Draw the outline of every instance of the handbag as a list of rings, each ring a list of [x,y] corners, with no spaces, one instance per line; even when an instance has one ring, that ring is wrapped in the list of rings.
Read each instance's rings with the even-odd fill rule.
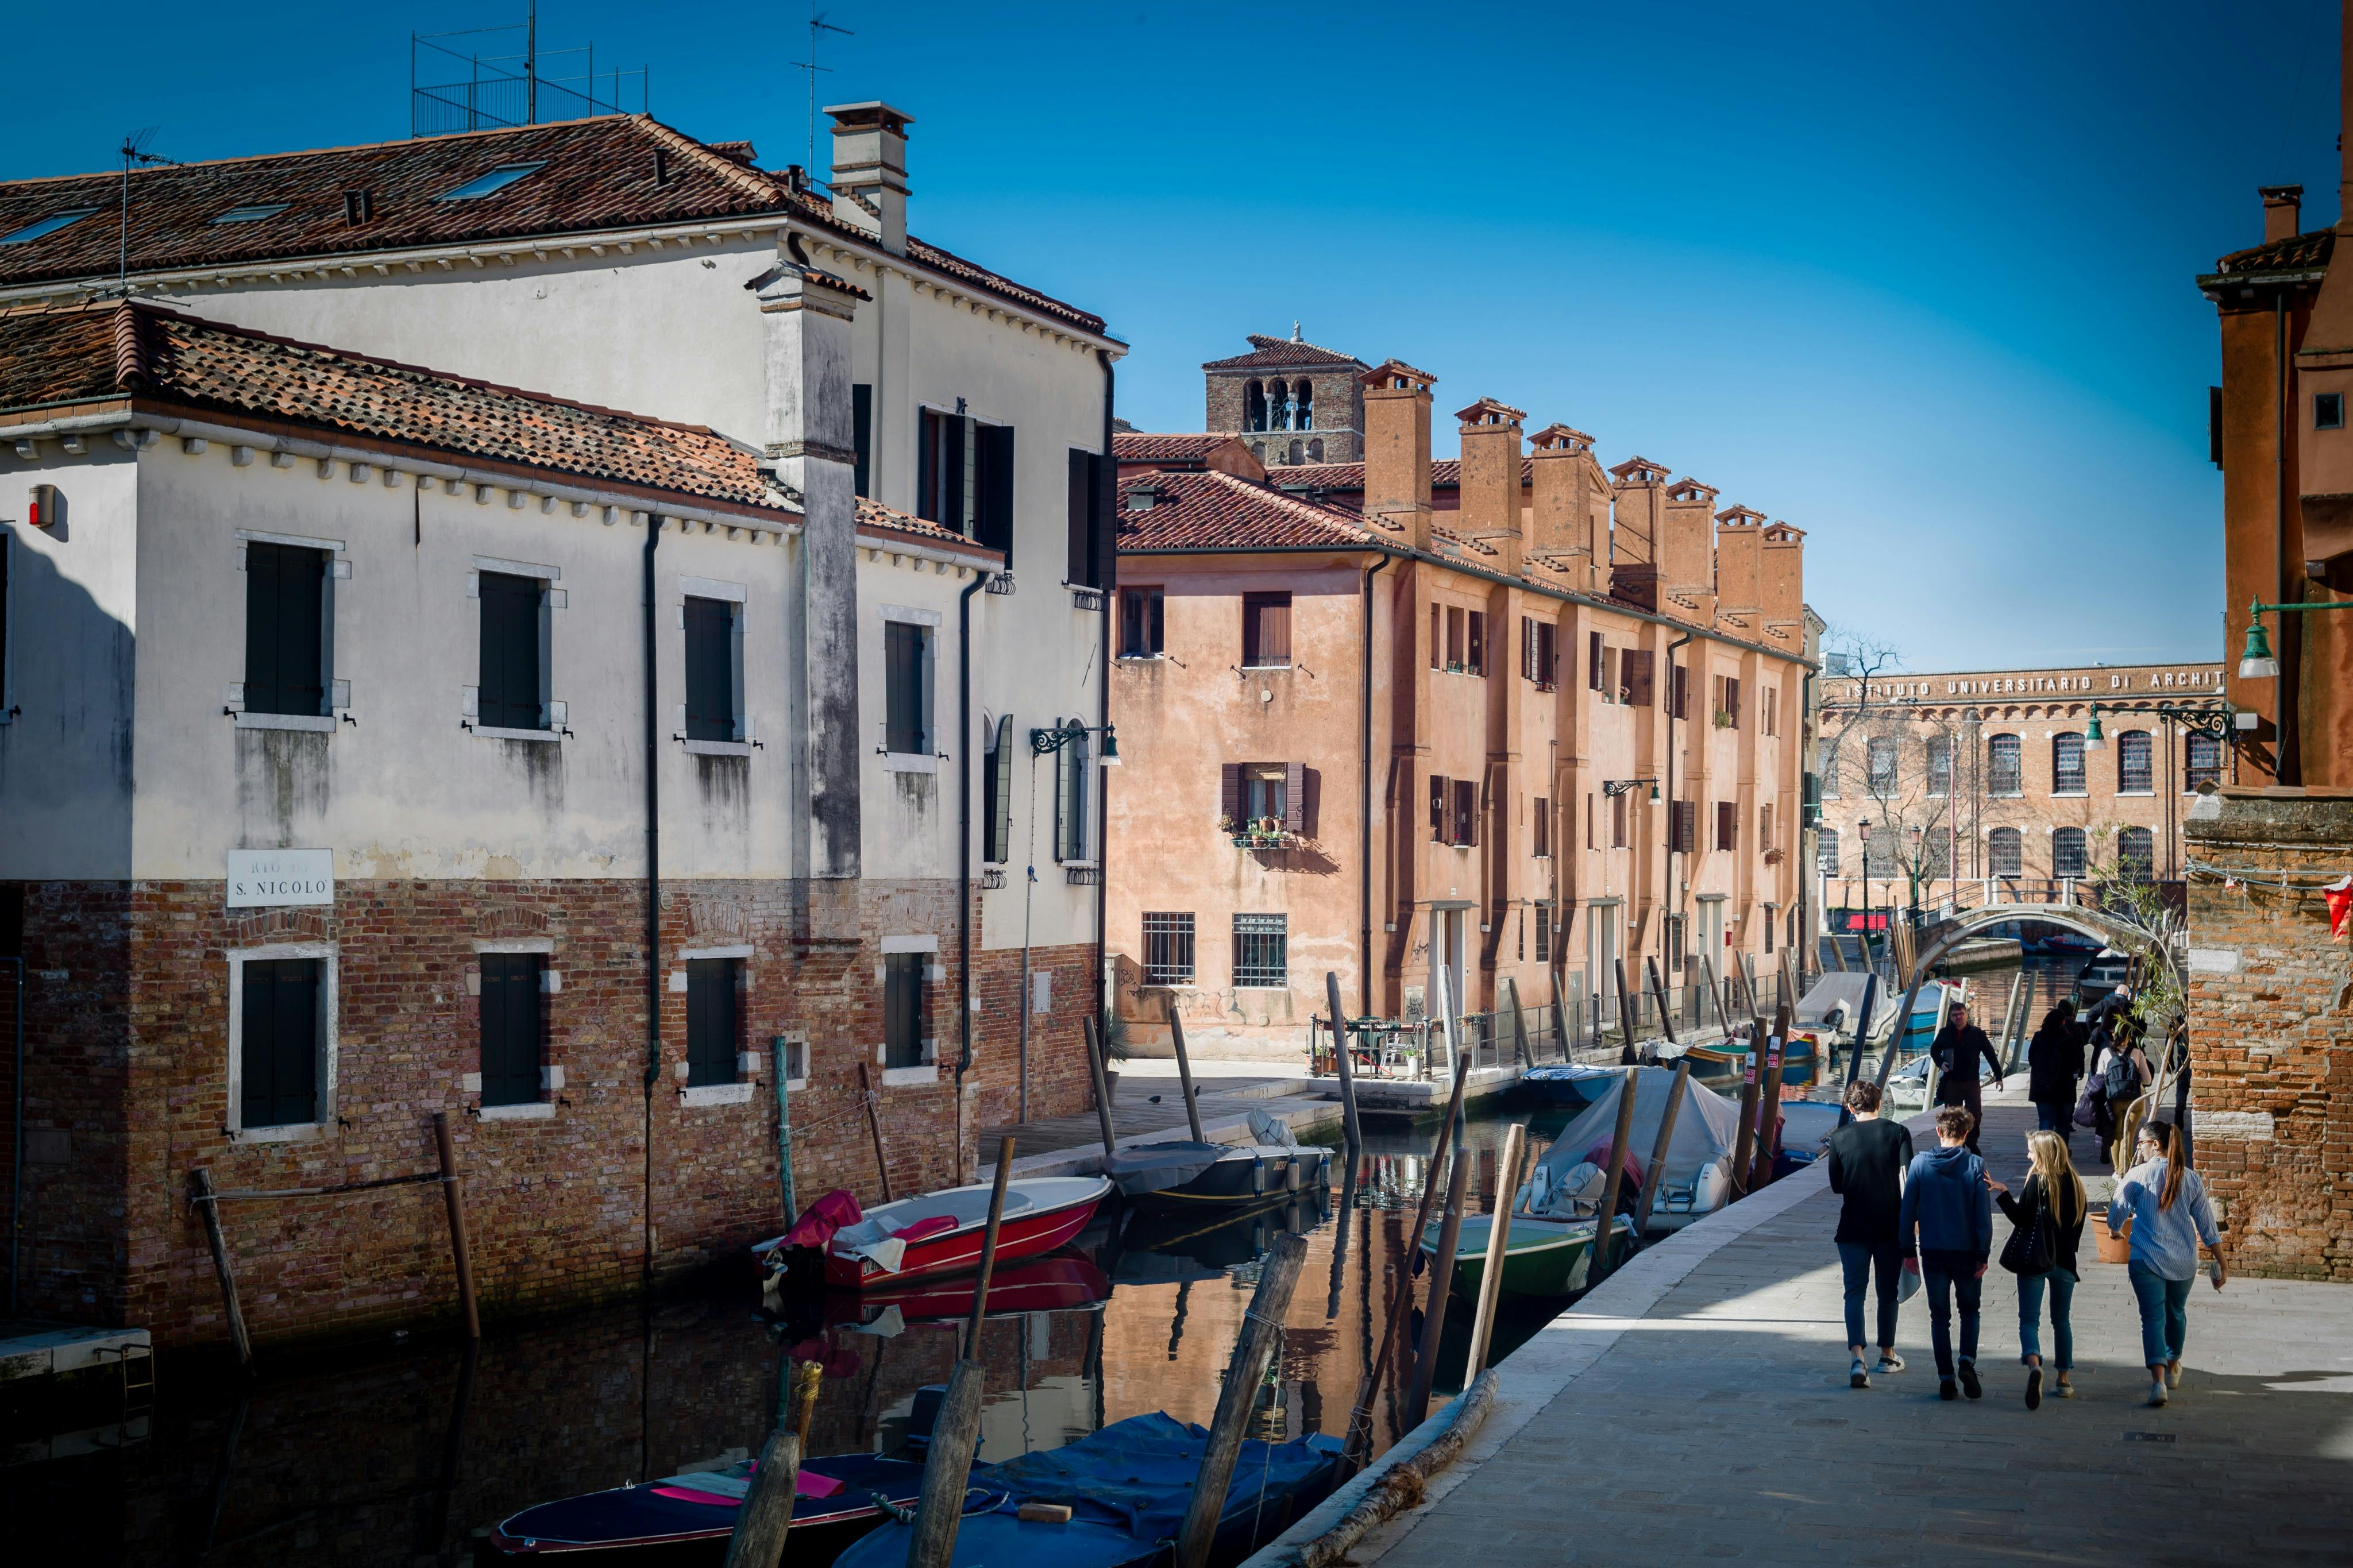
[[[2099,1108],[2102,1097],[2098,1084],[2096,1080],[2087,1086],[2080,1097],[2073,1110],[2073,1121],[2076,1126],[2086,1129],[2096,1129],[2099,1119]]]
[[[2028,1225],[2015,1228],[2003,1247],[1999,1261],[2003,1268],[2019,1275],[2035,1275],[2049,1271],[2055,1264],[2054,1250],[2046,1223],[2049,1213],[2048,1200],[2038,1186],[2036,1206]]]

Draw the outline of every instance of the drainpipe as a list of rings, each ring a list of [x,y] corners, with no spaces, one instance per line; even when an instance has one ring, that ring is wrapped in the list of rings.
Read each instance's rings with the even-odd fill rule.
[[[642,619],[644,703],[645,828],[647,858],[645,896],[646,989],[646,1063],[643,1075],[643,1273],[648,1285],[652,1279],[655,1231],[651,1202],[651,1109],[660,1070],[661,951],[659,938],[659,742],[657,623],[657,551],[664,519],[659,513],[649,512],[642,560]]]
[[[1372,888],[1372,829],[1370,804],[1372,759],[1373,649],[1374,606],[1373,578],[1386,567],[1390,558],[1384,553],[1363,574],[1363,610],[1361,677],[1360,756],[1360,937],[1362,959],[1361,989],[1365,1016],[1374,1016],[1373,989],[1374,957],[1371,942]]]
[[[1673,653],[1694,641],[1694,634],[1687,632],[1667,644],[1667,742],[1666,783],[1670,826],[1667,872],[1677,927],[1685,939],[1688,954],[1690,937],[1682,881],[1676,877],[1674,858],[1679,810],[1675,790],[1674,722],[1681,704],[1679,698],[1687,699],[1687,691],[1679,691],[1675,682]],[[1720,954],[1709,953],[1711,971],[1720,963]],[[1688,861],[1689,846],[1683,851]],[[1729,1024],[1725,1026],[1728,1037]]]
[[[2286,289],[2283,287],[2274,293],[2274,406],[2275,582],[2281,603],[2292,602],[2300,595],[2290,579],[2287,542],[2288,503],[2286,489],[2287,397],[2288,367],[2285,329]],[[2301,785],[2300,731],[2296,712],[2300,700],[2300,635],[2291,628],[2292,616],[2281,616],[2280,673],[2275,680],[2275,782],[2282,785]]]
[[[12,959],[0,959],[0,963],[14,963],[16,969],[14,997],[14,1092],[12,1147],[13,1162],[9,1255],[9,1314],[13,1319],[21,1310],[20,1244],[24,1202],[25,1144],[24,1134],[25,1078],[25,1037],[24,998],[26,968],[21,953]]]
[[[1099,528],[1093,540],[1103,599],[1096,664],[1100,680],[1098,720],[1107,744],[1110,740],[1111,600],[1116,590],[1115,511],[1111,502],[1116,474],[1113,449],[1114,363],[1107,350],[1097,350],[1103,383],[1101,437],[1102,458],[1093,500]],[[1105,971],[1107,937],[1108,776],[1102,776],[1096,792],[1098,824],[1094,969],[1098,990],[1097,1039],[1107,1044],[1110,1037],[1112,995]]]
[[[959,956],[959,1054],[955,1068],[957,1157],[960,1166],[964,1079],[973,1061],[972,1017],[975,1003],[971,970],[971,760],[965,756],[959,763],[958,854],[960,909],[958,925]],[[976,571],[975,579],[959,595],[959,637],[958,746],[968,749],[973,743],[970,667],[970,605],[973,595],[984,588],[995,574]]]

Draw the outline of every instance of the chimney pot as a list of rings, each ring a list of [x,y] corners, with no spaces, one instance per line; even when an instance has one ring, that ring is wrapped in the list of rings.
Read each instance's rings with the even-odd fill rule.
[[[2300,206],[2304,187],[2298,184],[2258,188],[2263,207],[2264,226],[2263,244],[2295,237],[2300,233]]]

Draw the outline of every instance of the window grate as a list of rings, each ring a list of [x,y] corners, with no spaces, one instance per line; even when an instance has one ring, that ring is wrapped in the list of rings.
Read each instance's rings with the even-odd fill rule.
[[[1237,988],[1287,988],[1287,916],[1280,914],[1237,914],[1233,918],[1234,963],[1234,984]]]
[[[1998,734],[1989,740],[1987,792],[1998,795],[2015,795],[2022,793],[2022,766],[2021,740],[2016,734]]]
[[[2119,790],[2126,792],[2147,792],[2153,790],[2153,753],[2152,738],[2147,731],[2132,731],[2118,736]]]
[[[2054,736],[2052,741],[2053,794],[2083,793],[2086,788],[2084,755],[2084,736],[2070,732]]]
[[[1155,986],[1190,986],[1195,981],[1194,916],[1189,912],[1145,912],[1143,916],[1145,984]]]

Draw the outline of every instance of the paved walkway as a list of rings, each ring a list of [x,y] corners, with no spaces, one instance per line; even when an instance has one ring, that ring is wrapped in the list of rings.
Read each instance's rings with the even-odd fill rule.
[[[2074,1313],[2080,1398],[2023,1409],[2013,1279],[1996,1268],[1987,1275],[1982,1402],[1940,1403],[1928,1346],[1925,1294],[1904,1307],[1898,1338],[1910,1370],[1851,1391],[1832,1236],[1838,1205],[1820,1173],[1794,1176],[1646,1253],[1504,1363],[1497,1410],[1422,1507],[1369,1536],[1351,1555],[1383,1568],[1460,1568],[1465,1561],[1635,1565],[1715,1560],[1789,1564],[2330,1563],[2353,1562],[2353,1288],[2306,1282],[2235,1279],[2221,1294],[2201,1284],[2193,1297],[2183,1385],[2164,1410],[2146,1409],[2136,1315],[2123,1267],[2095,1263],[2087,1231]],[[1993,1104],[1985,1142],[1999,1179],[2020,1184],[2030,1109]],[[1261,1557],[1279,1560],[1301,1537],[1289,1534]]]

